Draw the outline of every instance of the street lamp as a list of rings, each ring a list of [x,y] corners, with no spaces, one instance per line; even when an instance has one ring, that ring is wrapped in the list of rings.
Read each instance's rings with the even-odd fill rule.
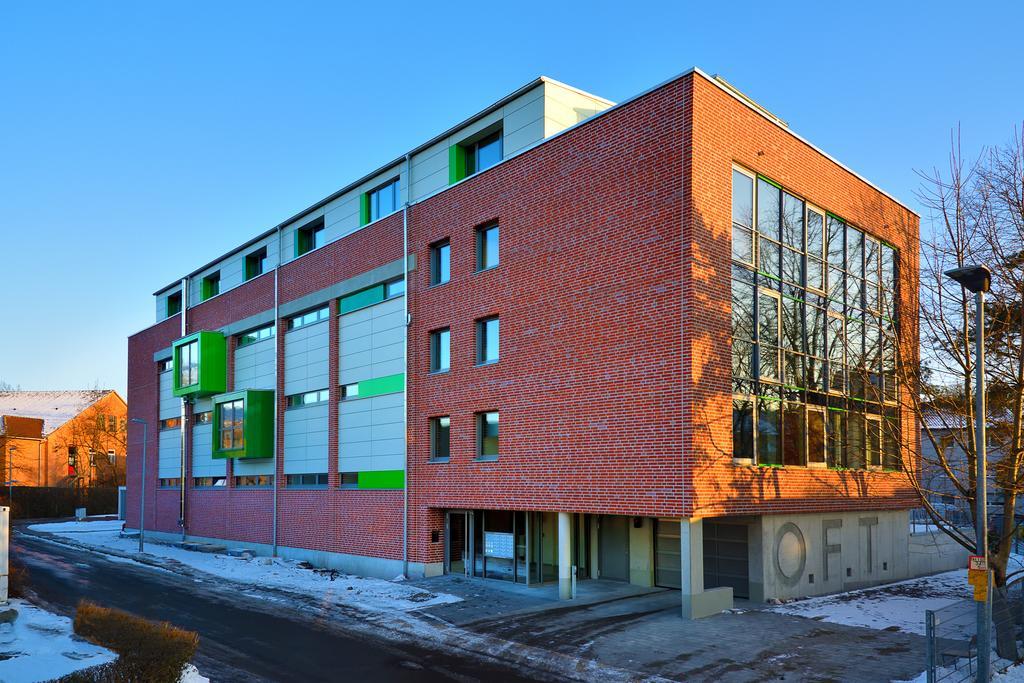
[[[13,445],[8,448],[8,479],[7,483],[9,490],[8,506],[10,505],[12,517],[13,515],[13,486],[14,482],[13,477],[13,461],[15,452],[19,449]]]
[[[140,418],[130,418],[130,422],[141,424],[143,428],[142,459],[142,466],[140,492],[140,507],[139,550],[140,553],[144,552],[144,513],[146,462],[146,447],[148,439],[148,425],[147,421]]]
[[[975,400],[976,498],[976,553],[985,558],[985,568],[988,573],[987,482],[986,424],[985,375],[985,333],[984,306],[985,292],[989,291],[991,283],[991,271],[983,265],[973,265],[947,271],[944,274],[975,294],[975,371],[976,375]],[[977,681],[989,681],[990,671],[991,611],[991,581],[988,581],[988,594],[985,601],[977,604],[977,640],[978,654]]]

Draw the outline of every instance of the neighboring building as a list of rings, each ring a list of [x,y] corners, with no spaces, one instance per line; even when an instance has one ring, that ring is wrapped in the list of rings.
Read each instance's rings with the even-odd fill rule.
[[[901,453],[917,452],[918,432],[894,382],[898,320],[917,320],[915,280],[897,275],[918,269],[918,218],[913,212],[794,134],[778,119],[722,81],[693,69],[617,106],[544,77],[156,293],[157,323],[129,339],[129,397],[133,415],[149,423],[146,529],[220,540],[380,577],[457,573],[532,584],[556,581],[567,591],[570,575],[681,588],[684,615],[699,616],[729,606],[734,595],[758,600],[829,592],[907,577],[908,512],[916,496],[899,469]],[[138,527],[141,427],[131,425],[128,525]],[[914,363],[917,326],[907,324],[899,353]]]
[[[115,486],[124,484],[126,468],[127,407],[123,399],[113,390],[71,390],[67,391],[0,391],[0,449],[4,482],[13,480],[15,486],[65,487],[74,486]]]

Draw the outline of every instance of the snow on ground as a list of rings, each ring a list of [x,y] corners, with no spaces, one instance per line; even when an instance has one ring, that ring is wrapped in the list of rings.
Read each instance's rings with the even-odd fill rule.
[[[210,679],[201,675],[194,665],[188,664],[184,669],[179,679],[179,683],[210,683]]]
[[[277,558],[272,561],[265,557],[239,558],[218,554],[196,552],[148,541],[145,545],[146,552],[141,558],[148,564],[155,562],[169,567],[178,563],[215,576],[260,588],[273,588],[308,594],[319,599],[329,598],[341,605],[372,611],[410,610],[462,600],[454,595],[430,592],[417,587],[379,579],[360,577],[322,570],[312,570],[299,566],[298,562]],[[44,532],[104,551],[111,551],[123,557],[137,557],[138,540],[120,537],[121,521],[109,521],[47,523],[31,525],[29,530]]]
[[[117,656],[107,649],[94,645],[74,635],[70,618],[50,613],[19,599],[11,599],[8,604],[18,611],[18,618],[12,623],[0,624],[0,681],[13,683],[52,680],[81,669],[105,664],[114,660]]]
[[[834,623],[880,629],[897,630],[925,635],[924,614],[926,610],[936,610],[971,596],[965,570],[957,570],[881,586],[800,600],[774,607],[773,611],[816,619]]]

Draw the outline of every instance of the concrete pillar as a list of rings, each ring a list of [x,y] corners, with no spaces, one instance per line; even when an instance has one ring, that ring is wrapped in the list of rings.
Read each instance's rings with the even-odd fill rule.
[[[557,536],[558,550],[559,599],[565,600],[572,598],[571,559],[571,514],[566,512],[558,512],[558,532]]]

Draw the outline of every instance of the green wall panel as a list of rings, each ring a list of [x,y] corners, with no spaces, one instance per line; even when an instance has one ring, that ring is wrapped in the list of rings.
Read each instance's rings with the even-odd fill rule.
[[[352,312],[356,310],[370,306],[383,301],[385,297],[385,287],[383,283],[340,298],[340,312],[343,314]]]
[[[404,489],[404,470],[387,470],[385,471],[366,471],[358,473],[358,481],[357,485],[358,489]]]
[[[362,381],[358,383],[358,398],[362,399],[368,397],[399,392],[403,391],[404,387],[404,372],[392,375]]]
[[[360,197],[360,225],[367,225],[370,221],[370,197],[369,193],[363,193]]]
[[[449,149],[449,184],[453,184],[466,177],[466,153],[465,149],[458,145],[452,145]]]

